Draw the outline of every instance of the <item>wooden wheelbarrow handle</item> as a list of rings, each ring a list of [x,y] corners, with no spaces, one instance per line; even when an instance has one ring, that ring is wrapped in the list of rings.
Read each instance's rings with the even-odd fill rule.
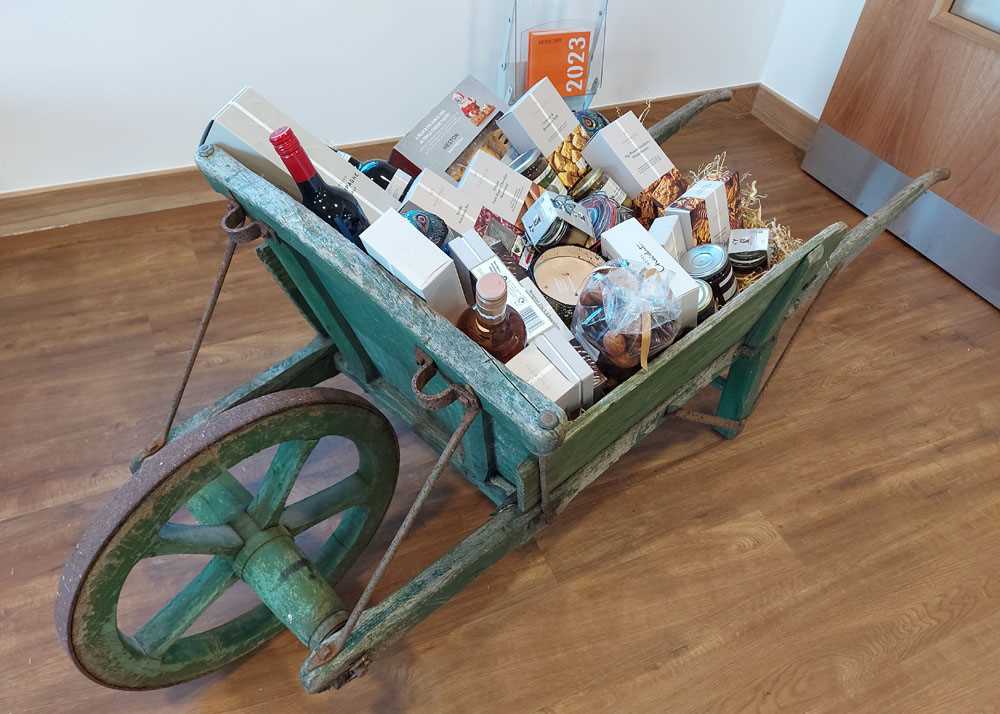
[[[722,102],[730,101],[734,95],[730,89],[720,89],[708,92],[687,103],[650,127],[649,132],[656,141],[661,144],[676,133],[696,115],[711,105]]]

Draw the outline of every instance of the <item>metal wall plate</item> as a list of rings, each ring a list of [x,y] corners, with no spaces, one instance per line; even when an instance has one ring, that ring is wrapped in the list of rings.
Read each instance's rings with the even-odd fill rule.
[[[936,194],[928,192],[887,229],[996,307],[1000,308],[1000,235]],[[870,214],[881,206],[896,192],[905,186],[911,179],[866,149],[821,122],[802,164],[802,169],[859,209]]]

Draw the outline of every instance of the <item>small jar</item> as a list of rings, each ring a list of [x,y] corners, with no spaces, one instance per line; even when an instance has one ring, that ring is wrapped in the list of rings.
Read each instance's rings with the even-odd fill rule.
[[[767,251],[755,251],[753,252],[734,253],[729,255],[729,259],[734,271],[740,275],[748,275],[767,268],[768,262]]]
[[[709,284],[712,289],[718,306],[723,306],[737,294],[737,286],[733,269],[726,252],[721,246],[711,243],[696,246],[684,254],[680,261],[681,266],[694,278],[702,280]]]
[[[511,169],[517,172],[536,183],[544,189],[565,195],[566,190],[549,163],[539,150],[535,149],[523,153],[515,157],[511,163]]]
[[[698,289],[698,294],[697,315],[696,324],[699,325],[716,312],[716,304],[713,290],[709,284],[703,280],[699,279],[695,279]]]

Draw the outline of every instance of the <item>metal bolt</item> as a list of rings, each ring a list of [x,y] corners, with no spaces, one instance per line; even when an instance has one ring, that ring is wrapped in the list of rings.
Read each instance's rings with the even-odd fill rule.
[[[198,147],[197,152],[200,157],[205,158],[211,156],[214,152],[214,145],[208,144],[203,144]]]
[[[548,430],[553,430],[557,428],[560,422],[558,414],[552,410],[545,410],[539,416],[539,423],[542,428]]]

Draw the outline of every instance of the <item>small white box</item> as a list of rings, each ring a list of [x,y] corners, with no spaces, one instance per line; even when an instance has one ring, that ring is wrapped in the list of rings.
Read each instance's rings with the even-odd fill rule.
[[[594,375],[590,367],[557,328],[553,328],[535,339],[519,353],[505,364],[509,370],[571,414],[590,406],[593,402]]]
[[[604,255],[610,259],[623,259],[647,268],[653,268],[668,275],[668,285],[681,306],[680,322],[682,327],[694,327],[697,321],[698,289],[697,284],[672,256],[652,239],[637,219],[633,218],[614,227],[603,234],[601,244]]]
[[[511,106],[506,114],[498,119],[497,123],[519,154],[538,148],[546,158],[561,145],[580,123],[566,102],[549,79],[545,77],[530,88]]]
[[[514,171],[506,164],[487,153],[479,150],[465,169],[462,179],[459,185],[472,202],[486,208],[510,223],[517,224],[523,211],[525,202],[532,184],[531,180]]]
[[[633,199],[641,192],[675,167],[659,145],[631,110],[612,122],[589,140],[582,153],[589,165],[599,167],[616,182]]]
[[[750,229],[731,229],[728,245],[728,254],[760,252],[769,253],[769,246],[770,230],[767,228],[754,228]]]
[[[395,212],[387,212],[362,232],[360,238],[367,252],[378,262],[410,289],[426,301],[429,306],[454,324],[468,306],[452,259],[430,241],[405,218]]]
[[[524,215],[522,221],[526,234],[530,242],[535,245],[543,238],[550,227],[557,219],[561,219],[593,238],[595,234],[589,211],[566,195],[545,191],[534,202]]]
[[[450,181],[431,171],[425,169],[416,177],[404,198],[404,202],[409,202],[441,218],[449,228],[460,234],[474,227],[483,207],[479,200]]]
[[[686,243],[690,249],[700,244],[715,243],[726,247],[728,243],[730,228],[728,205],[725,185],[722,181],[701,180],[689,188],[684,194],[665,209],[665,215],[676,215],[680,220]]]
[[[676,215],[656,217],[649,229],[649,233],[653,240],[667,251],[675,260],[679,260],[689,248],[686,243],[680,220]]]
[[[491,272],[496,273],[503,277],[507,285],[507,304],[519,314],[524,322],[529,342],[551,328],[553,324],[547,314],[537,308],[535,302],[520,283],[516,280],[502,260],[474,230],[469,230],[451,242],[448,247],[455,260],[455,264],[460,273],[467,273],[472,284],[485,274]]]
[[[215,115],[205,143],[219,145],[250,169],[299,200],[300,192],[269,141],[272,131],[285,125],[293,130],[322,178],[329,184],[349,191],[356,199],[369,222],[373,223],[385,213],[397,211],[401,204],[354,167],[336,152],[280,111],[252,88],[246,86]]]

